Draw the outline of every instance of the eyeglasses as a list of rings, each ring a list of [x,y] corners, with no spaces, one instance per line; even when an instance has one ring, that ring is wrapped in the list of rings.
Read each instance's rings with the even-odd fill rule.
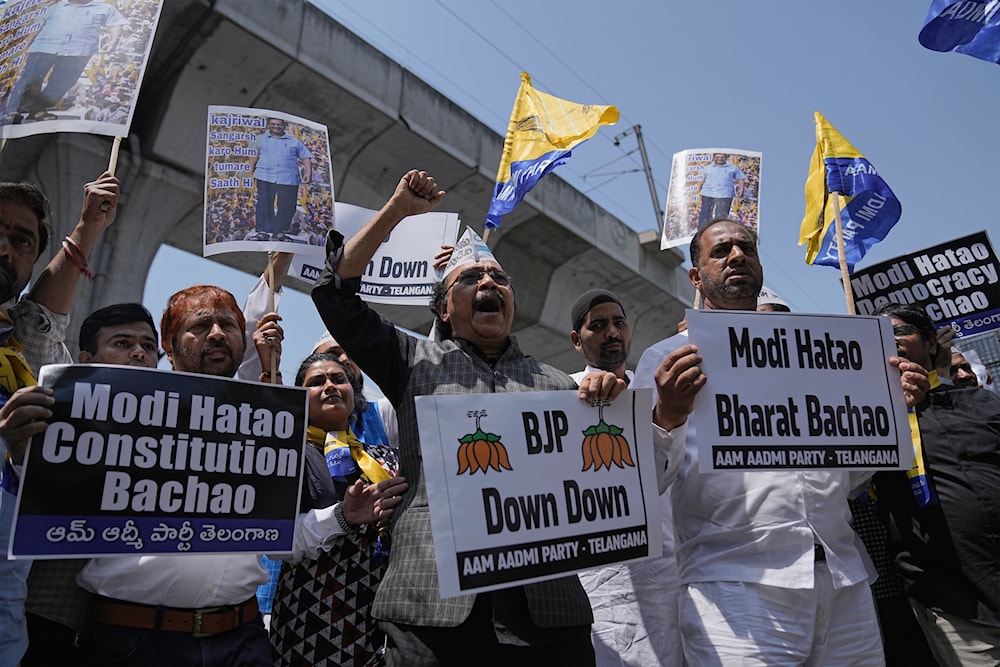
[[[901,338],[915,334],[919,334],[921,331],[912,325],[906,324],[893,325],[893,334],[894,338]]]
[[[486,270],[476,269],[469,269],[462,272],[449,287],[449,289],[460,283],[466,286],[477,286],[485,275],[489,275],[491,279],[496,285],[505,286],[510,285],[510,277],[505,273],[501,271],[493,269]]]

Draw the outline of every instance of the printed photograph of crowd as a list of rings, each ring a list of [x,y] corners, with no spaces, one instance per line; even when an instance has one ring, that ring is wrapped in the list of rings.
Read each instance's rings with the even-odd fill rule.
[[[119,0],[115,3],[98,0],[24,0],[8,6],[4,12],[0,32],[0,125],[19,125],[47,121],[93,121],[125,126],[138,91],[144,60],[155,29],[161,0]]]
[[[329,144],[325,127],[290,120],[287,115],[264,111],[226,107],[210,109],[206,172],[205,255],[221,252],[260,249],[248,246],[242,242],[264,242],[323,248],[327,231],[333,226],[334,195],[331,174]]]
[[[761,157],[759,153],[726,149],[699,149],[679,152],[674,155],[666,204],[665,219],[661,247],[665,248],[687,242],[694,233],[714,219],[728,218],[758,232]]]

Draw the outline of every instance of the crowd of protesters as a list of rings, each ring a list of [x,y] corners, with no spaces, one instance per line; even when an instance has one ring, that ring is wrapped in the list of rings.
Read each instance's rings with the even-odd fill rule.
[[[281,384],[268,362],[283,355],[304,359],[294,383],[309,392],[307,463],[293,552],[277,554],[270,575],[258,555],[124,556],[50,562],[0,559],[0,664],[350,664],[428,665],[439,664],[648,664],[654,654],[662,664],[767,665],[997,664],[1000,659],[1000,398],[970,382],[919,307],[885,308],[895,336],[898,386],[922,437],[916,456],[934,499],[916,497],[906,471],[854,474],[832,470],[707,473],[699,470],[691,411],[706,380],[699,351],[683,332],[646,349],[634,374],[625,368],[630,327],[622,301],[605,289],[586,293],[574,306],[570,343],[584,354],[587,369],[574,377],[533,359],[511,335],[517,304],[513,278],[488,246],[470,229],[437,260],[441,278],[430,304],[436,320],[431,338],[419,340],[383,318],[358,297],[361,275],[381,241],[404,219],[439,207],[447,194],[427,172],[412,170],[400,178],[383,208],[350,240],[331,230],[325,267],[312,296],[329,333],[313,351],[283,349],[284,327],[297,325],[261,308],[261,295],[273,290],[263,276],[242,310],[231,293],[206,285],[180,289],[165,306],[158,333],[148,312],[133,303],[98,310],[81,325],[79,362],[154,367],[161,346],[175,371]],[[414,400],[420,395],[575,390],[582,401],[613,400],[629,386],[653,388],[652,428],[662,502],[673,514],[663,568],[607,571],[619,578],[600,601],[600,624],[595,624],[598,582],[567,576],[443,600],[439,588]],[[106,173],[86,186],[80,221],[26,296],[18,298],[47,242],[47,203],[33,185],[0,184],[0,279],[7,335],[0,347],[0,380],[5,380],[0,435],[5,453],[0,501],[0,534],[5,548],[28,440],[46,429],[53,391],[35,386],[39,366],[72,360],[64,344],[69,309],[86,255],[117,213],[118,181]],[[703,225],[692,238],[690,279],[708,310],[763,310],[763,274],[754,231],[727,217]],[[238,238],[254,202],[249,188],[235,198],[209,197],[214,239]],[[883,533],[880,545],[865,547],[852,528],[848,502],[877,497],[871,514]],[[877,604],[868,550],[877,550],[881,568],[894,577],[892,606]],[[389,405],[371,423],[361,370],[380,387]],[[295,214],[298,234],[315,236],[322,221],[308,203]],[[268,587],[268,626],[263,623],[257,587]],[[664,613],[645,615],[637,597]]]

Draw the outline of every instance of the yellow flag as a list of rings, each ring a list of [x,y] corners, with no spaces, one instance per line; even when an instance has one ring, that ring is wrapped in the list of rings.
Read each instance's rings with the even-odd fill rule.
[[[555,167],[565,163],[570,156],[572,148],[593,136],[601,126],[616,123],[620,117],[616,107],[575,103],[535,90],[527,73],[521,72],[521,83],[510,118],[493,197],[487,217],[486,227],[499,227],[501,216],[511,211],[539,179]]]
[[[846,257],[850,270],[863,257],[871,246],[883,239],[901,215],[901,204],[870,162],[819,113],[814,112],[817,143],[811,159],[805,190],[806,210],[800,229],[799,245],[807,244],[806,262],[837,267],[839,263],[835,236],[834,209],[831,193],[838,193],[844,197],[842,212]]]

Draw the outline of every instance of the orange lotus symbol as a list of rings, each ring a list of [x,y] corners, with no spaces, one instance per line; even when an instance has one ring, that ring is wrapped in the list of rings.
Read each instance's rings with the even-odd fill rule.
[[[623,429],[617,426],[607,424],[603,419],[603,408],[610,403],[598,400],[595,404],[599,410],[599,422],[583,431],[585,438],[582,445],[583,463],[583,471],[592,468],[596,471],[604,467],[610,468],[612,463],[623,469],[626,465],[634,467],[627,440],[622,436]]]
[[[481,411],[468,411],[467,416],[476,418],[476,431],[459,439],[460,445],[457,452],[459,469],[457,474],[462,474],[468,470],[470,475],[480,470],[485,473],[489,467],[499,472],[503,469],[512,470],[505,447],[500,441],[500,436],[483,431],[480,424],[481,418],[487,416],[486,410]]]

